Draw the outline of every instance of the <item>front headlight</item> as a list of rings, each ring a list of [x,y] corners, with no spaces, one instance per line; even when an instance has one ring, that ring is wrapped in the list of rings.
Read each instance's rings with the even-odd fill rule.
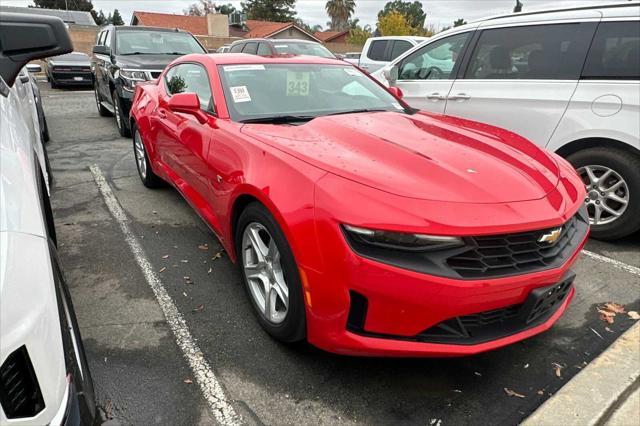
[[[138,70],[133,70],[121,69],[119,71],[119,75],[124,81],[126,87],[130,89],[135,88],[135,85],[139,82],[147,81],[147,76],[146,72]]]
[[[358,245],[371,246],[384,249],[390,249],[406,251],[430,251],[448,249],[456,247],[463,246],[464,242],[461,238],[452,236],[442,236],[419,234],[396,232],[363,228],[344,224],[343,228],[351,245]]]

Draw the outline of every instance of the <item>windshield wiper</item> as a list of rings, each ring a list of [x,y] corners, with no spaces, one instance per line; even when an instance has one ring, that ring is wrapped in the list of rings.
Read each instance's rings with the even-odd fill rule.
[[[241,123],[263,123],[280,124],[292,122],[298,122],[309,121],[317,117],[315,116],[309,116],[287,115],[276,115],[274,116],[260,117],[254,118],[250,118],[238,121]]]
[[[119,55],[122,56],[139,55],[154,55],[159,53],[151,52],[130,52],[128,53],[123,53]]]
[[[391,112],[391,110],[387,109],[356,109],[354,110],[342,111],[328,114],[324,115],[327,116],[340,115],[357,113],[374,112]]]

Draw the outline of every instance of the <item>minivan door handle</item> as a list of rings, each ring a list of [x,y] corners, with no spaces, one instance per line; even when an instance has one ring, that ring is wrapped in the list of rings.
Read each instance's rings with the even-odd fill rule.
[[[468,100],[472,97],[464,93],[458,93],[460,94],[453,95],[448,97],[449,100],[454,100],[461,101]]]
[[[444,95],[442,95],[436,92],[428,95],[427,94],[427,99],[429,99],[435,101],[445,100],[448,98]]]

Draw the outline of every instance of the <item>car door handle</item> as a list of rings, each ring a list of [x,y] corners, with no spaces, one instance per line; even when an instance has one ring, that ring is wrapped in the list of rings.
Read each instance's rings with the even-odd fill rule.
[[[454,100],[461,101],[468,100],[472,97],[464,93],[458,93],[460,94],[453,95],[447,98],[450,100]]]
[[[446,100],[447,98],[447,97],[436,92],[437,93],[434,93],[427,95],[427,99],[434,100],[432,101]]]

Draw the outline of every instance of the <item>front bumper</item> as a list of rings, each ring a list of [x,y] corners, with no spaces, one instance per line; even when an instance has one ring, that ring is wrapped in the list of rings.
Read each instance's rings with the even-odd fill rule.
[[[61,85],[72,86],[93,85],[93,78],[91,72],[69,71],[71,72],[53,71],[49,74],[51,79],[55,84]]]

